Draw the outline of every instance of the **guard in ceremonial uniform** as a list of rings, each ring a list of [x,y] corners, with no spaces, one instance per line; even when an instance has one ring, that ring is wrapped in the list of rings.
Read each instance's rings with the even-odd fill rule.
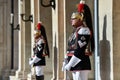
[[[38,24],[35,31],[34,32],[34,41],[35,39],[34,43],[33,52],[34,50],[34,55],[31,59],[30,57],[29,64],[35,66],[36,76],[36,80],[44,80],[43,66],[45,66],[46,65],[45,56],[49,56],[49,50],[48,46],[47,39],[44,26],[41,25],[41,23],[38,23]]]
[[[74,80],[88,80],[88,74],[91,69],[91,65],[89,56],[91,55],[91,51],[95,50],[94,49],[94,40],[93,36],[92,23],[90,10],[88,6],[87,6],[83,0],[82,0],[78,6],[78,10],[77,12],[73,12],[72,16],[71,17],[71,23],[74,28],[73,31],[68,40],[68,46],[67,53],[65,57],[65,63],[68,62],[66,65],[63,65],[64,70],[71,71],[72,71],[73,79]]]

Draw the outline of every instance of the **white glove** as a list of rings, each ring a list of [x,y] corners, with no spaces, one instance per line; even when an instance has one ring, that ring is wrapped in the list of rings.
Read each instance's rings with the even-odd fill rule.
[[[33,58],[29,58],[29,65],[31,65],[35,62],[33,62]]]
[[[66,63],[64,62],[63,62],[62,71],[66,71],[65,70]]]
[[[66,70],[65,67],[66,66],[68,62],[67,58],[65,58],[63,62],[62,71],[65,71]]]
[[[36,56],[32,58],[29,58],[29,65],[31,65],[35,63],[36,63],[42,59],[40,58],[39,58]]]

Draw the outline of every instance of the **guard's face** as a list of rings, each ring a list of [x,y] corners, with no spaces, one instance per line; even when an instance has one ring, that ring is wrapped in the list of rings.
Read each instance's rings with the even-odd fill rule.
[[[83,18],[83,14],[81,12],[81,14],[77,12],[75,13],[73,13],[71,17],[71,22],[72,26],[76,28],[77,27],[81,26]]]
[[[78,20],[77,18],[72,18],[71,21],[72,26],[75,26],[77,24]]]
[[[41,36],[41,32],[39,31],[35,31],[34,34],[34,38],[37,39]]]
[[[75,18],[71,18],[71,23],[74,28],[75,26],[75,28],[80,26],[82,22],[80,19]]]

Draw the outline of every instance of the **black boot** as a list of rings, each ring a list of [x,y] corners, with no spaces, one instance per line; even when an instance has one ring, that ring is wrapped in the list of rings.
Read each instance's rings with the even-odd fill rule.
[[[36,74],[36,80],[44,80],[44,75],[38,76]]]

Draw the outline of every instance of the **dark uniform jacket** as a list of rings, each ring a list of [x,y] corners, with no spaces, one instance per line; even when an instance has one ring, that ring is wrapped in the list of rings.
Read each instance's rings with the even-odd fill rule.
[[[34,66],[39,66],[37,65],[45,66],[46,64],[45,60],[45,56],[43,56],[43,54],[44,50],[43,52],[45,43],[43,39],[44,38],[39,38],[38,42],[35,43],[35,47],[33,49],[35,57],[36,56],[41,59],[41,60],[36,63],[34,63]]]
[[[68,47],[67,51],[68,61],[70,60],[73,55],[79,58],[80,59],[82,60],[76,65],[76,66],[71,68],[72,72],[74,70],[90,70],[91,68],[90,60],[88,55],[85,54],[85,50],[88,43],[90,39],[90,31],[88,27],[85,27],[81,26],[77,28],[76,28],[73,32],[68,41]]]

